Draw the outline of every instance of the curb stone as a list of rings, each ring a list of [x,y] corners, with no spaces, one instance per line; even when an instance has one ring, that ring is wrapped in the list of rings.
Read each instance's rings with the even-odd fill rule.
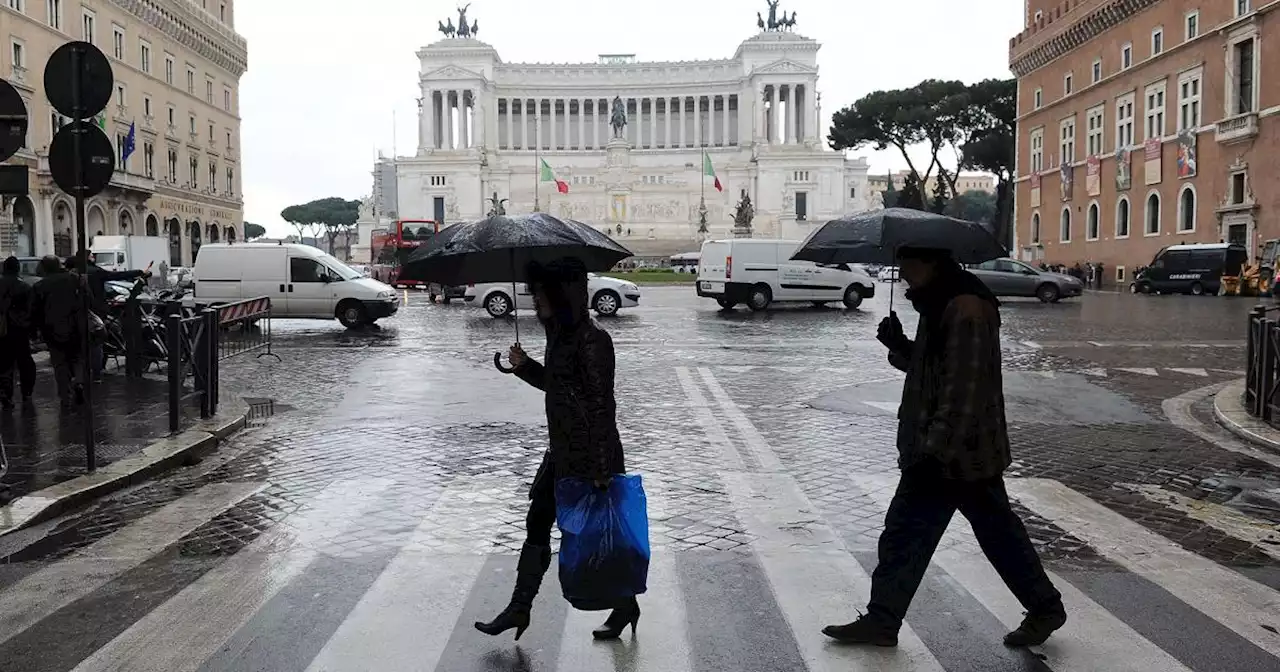
[[[154,441],[136,453],[116,461],[92,473],[77,477],[19,497],[0,509],[0,537],[53,518],[99,497],[124,488],[142,483],[174,467],[180,466],[215,449],[217,445],[245,426],[249,412],[249,406],[241,401],[235,401],[231,412],[198,422],[186,430]]]
[[[1239,438],[1270,452],[1280,454],[1280,431],[1272,427],[1265,422],[1248,414],[1245,409],[1243,402],[1245,379],[1241,378],[1228,384],[1214,396],[1213,404],[1215,417],[1219,424]]]

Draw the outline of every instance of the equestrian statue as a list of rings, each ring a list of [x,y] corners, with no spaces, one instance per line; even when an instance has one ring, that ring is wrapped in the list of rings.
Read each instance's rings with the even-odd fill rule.
[[[627,124],[627,118],[625,105],[619,96],[614,97],[612,104],[610,123],[615,140],[624,138],[624,131]]]

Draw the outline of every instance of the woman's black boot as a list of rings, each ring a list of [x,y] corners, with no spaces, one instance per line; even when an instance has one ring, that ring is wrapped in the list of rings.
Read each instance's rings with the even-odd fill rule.
[[[611,640],[618,639],[629,624],[632,628],[632,632],[634,636],[641,612],[637,601],[633,596],[628,604],[614,609],[603,625],[592,632],[593,637],[598,640]]]
[[[518,640],[530,623],[532,605],[539,590],[542,579],[550,564],[551,548],[526,544],[522,548],[517,567],[516,585],[510,602],[500,614],[488,623],[474,622],[476,629],[488,635],[495,636],[513,628],[517,629],[514,640]]]

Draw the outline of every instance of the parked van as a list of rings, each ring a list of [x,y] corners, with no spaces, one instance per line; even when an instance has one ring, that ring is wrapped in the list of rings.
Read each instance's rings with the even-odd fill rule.
[[[1198,295],[1219,293],[1222,276],[1239,276],[1248,260],[1248,253],[1244,245],[1220,243],[1179,245],[1168,247],[1157,253],[1150,265],[1139,273],[1131,286],[1132,292],[1145,294],[1158,293],[1180,293]]]
[[[722,308],[731,309],[744,302],[753,311],[763,311],[775,302],[806,302],[818,305],[839,301],[849,308],[857,308],[863,300],[874,296],[874,283],[864,270],[842,264],[828,265],[790,259],[800,245],[800,241],[760,239],[733,239],[705,242],[701,248],[697,286],[698,296],[716,300]]]
[[[399,306],[395,291],[387,285],[363,276],[331,256],[312,246],[297,244],[232,243],[203,245],[199,250],[194,268],[194,297],[201,303],[226,303],[266,296],[272,299],[272,316],[278,318],[336,319],[348,328],[372,324],[378,319],[395,315]]]

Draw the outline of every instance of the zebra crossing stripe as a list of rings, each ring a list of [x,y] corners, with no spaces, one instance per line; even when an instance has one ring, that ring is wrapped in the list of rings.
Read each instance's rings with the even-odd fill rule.
[[[1050,578],[1061,593],[1068,613],[1068,624],[1044,645],[1035,648],[1054,672],[1094,672],[1105,669],[1109,672],[1191,672],[1187,667],[1121,621],[1062,578],[1049,572]],[[987,560],[975,541],[970,524],[961,516],[957,516],[951,523],[934,557],[934,562],[1011,631],[1019,625],[1024,609]],[[854,476],[852,482],[883,510],[887,511],[897,474],[886,474],[875,476]]]
[[[1231,537],[1254,545],[1261,553],[1280,561],[1280,547],[1275,545],[1280,542],[1280,525],[1257,520],[1235,509],[1205,500],[1194,500],[1178,493],[1150,484],[1120,484],[1126,488],[1137,492],[1151,501],[1179,512],[1208,525]]]
[[[743,412],[733,401],[720,385],[709,368],[701,367],[699,372],[707,388],[720,406],[723,413],[736,428],[743,442],[764,471],[778,471],[782,468],[779,459]]]
[[[1041,479],[1009,479],[1008,489],[1023,505],[1094,547],[1101,554],[1132,572],[1153,582],[1175,597],[1275,657],[1280,657],[1280,594],[1179,546],[1058,482]]]
[[[116,577],[141,564],[160,550],[177,541],[215,516],[263,488],[261,482],[240,482],[207,485],[167,505],[71,556],[42,569],[0,592],[0,642],[6,641],[64,607],[90,594]]]
[[[322,491],[307,508],[294,514],[138,621],[75,668],[75,672],[194,672],[290,580],[301,575],[317,557],[325,539],[348,532],[375,503],[379,495],[394,484],[390,479],[360,479],[337,482]]]
[[[687,398],[689,407],[706,434],[708,443],[720,453],[721,462],[729,469],[742,469],[744,463],[741,455],[727,434],[723,426],[715,420],[710,405],[699,388],[689,369],[685,367],[676,367],[677,378]]]

